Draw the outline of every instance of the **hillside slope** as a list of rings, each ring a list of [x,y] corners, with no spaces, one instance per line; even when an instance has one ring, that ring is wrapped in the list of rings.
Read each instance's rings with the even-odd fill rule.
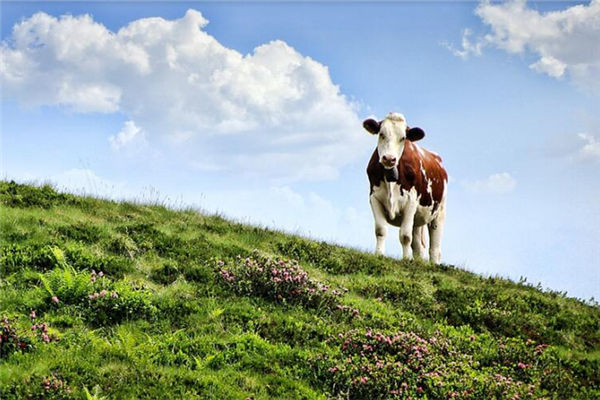
[[[174,211],[158,205],[151,206],[78,197],[43,188],[0,181],[0,330],[0,399],[83,399],[87,398],[312,399],[339,398],[458,399],[600,398],[600,308],[563,295],[499,278],[485,278],[450,266],[400,261],[233,222],[192,211]]]

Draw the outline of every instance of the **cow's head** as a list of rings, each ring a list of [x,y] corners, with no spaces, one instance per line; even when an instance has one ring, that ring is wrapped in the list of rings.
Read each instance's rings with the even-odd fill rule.
[[[420,128],[409,128],[403,115],[398,113],[389,113],[383,121],[378,122],[373,119],[368,119],[363,122],[363,127],[370,133],[374,135],[378,135],[378,143],[377,148],[380,159],[380,163],[387,169],[391,169],[395,167],[400,159],[404,148],[405,140],[416,141],[422,139],[425,135],[424,131]]]

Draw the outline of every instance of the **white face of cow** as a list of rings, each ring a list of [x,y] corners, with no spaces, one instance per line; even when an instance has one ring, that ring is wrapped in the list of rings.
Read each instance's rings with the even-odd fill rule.
[[[383,121],[378,122],[373,119],[368,119],[363,122],[363,126],[369,133],[378,135],[378,141],[377,148],[380,159],[380,163],[387,169],[395,168],[403,153],[406,140],[416,141],[424,137],[424,132],[419,128],[408,128],[406,121],[403,115],[398,113],[389,113]]]

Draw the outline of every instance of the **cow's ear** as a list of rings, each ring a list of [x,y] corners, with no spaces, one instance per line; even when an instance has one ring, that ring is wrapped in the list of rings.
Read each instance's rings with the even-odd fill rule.
[[[413,142],[420,140],[425,136],[425,132],[420,128],[416,127],[412,128],[407,127],[406,131],[406,135],[407,139]]]
[[[369,133],[374,134],[378,134],[380,129],[380,123],[375,120],[371,118],[367,119],[363,122],[363,126]]]

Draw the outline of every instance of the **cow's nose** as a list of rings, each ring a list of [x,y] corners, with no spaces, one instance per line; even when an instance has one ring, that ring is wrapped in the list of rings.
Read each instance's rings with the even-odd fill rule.
[[[391,155],[384,155],[382,158],[383,163],[388,165],[395,164],[396,162],[396,157],[395,157]]]

